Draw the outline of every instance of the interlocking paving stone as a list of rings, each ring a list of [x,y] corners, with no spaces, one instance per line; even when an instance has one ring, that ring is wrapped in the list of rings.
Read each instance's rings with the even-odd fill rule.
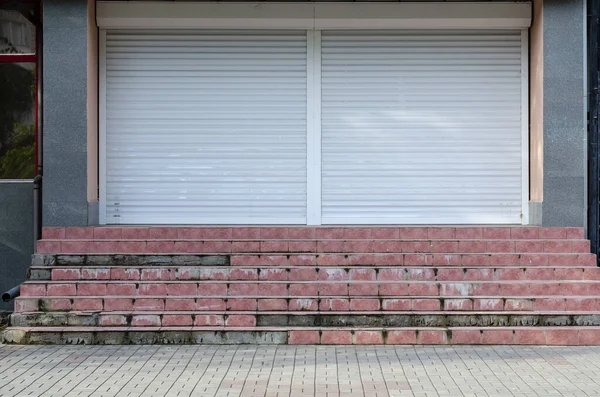
[[[0,397],[34,396],[49,397],[141,397],[228,396],[246,397],[363,396],[367,397],[442,396],[596,396],[600,387],[600,347],[488,346],[259,346],[249,345],[225,346],[34,346],[0,345]]]

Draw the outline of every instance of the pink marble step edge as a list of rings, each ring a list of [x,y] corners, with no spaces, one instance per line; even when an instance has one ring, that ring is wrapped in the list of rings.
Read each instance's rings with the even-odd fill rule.
[[[45,239],[37,242],[37,253],[94,253],[98,254],[125,253],[147,253],[164,254],[185,253],[224,254],[248,254],[283,253],[300,254],[351,253],[355,254],[384,253],[390,254],[413,253],[463,254],[474,253],[515,253],[530,254],[553,253],[590,253],[590,242],[586,240],[550,240],[546,239],[530,240],[407,240],[402,241],[390,240],[327,240],[323,241],[291,240],[250,240],[242,241],[220,240],[145,240],[141,239],[119,240],[95,240],[69,239],[57,240]]]
[[[383,315],[392,316],[426,317],[431,316],[482,316],[486,318],[497,316],[514,316],[528,318],[532,316],[547,316],[551,318],[569,316],[579,316],[597,318],[599,311],[536,312],[518,311],[492,311],[486,312],[470,311],[391,311],[383,313],[376,311],[350,312],[346,311],[330,312],[297,312],[265,311],[260,313],[247,311],[128,311],[114,311],[112,312],[94,312],[93,314],[98,317],[98,325],[105,327],[118,327],[122,326],[143,327],[195,326],[199,327],[222,326],[228,327],[235,326],[243,326],[254,327],[257,323],[257,316],[263,318],[271,316],[281,317],[283,315],[296,317],[310,315],[330,315],[349,317],[358,315],[379,317]],[[69,313],[69,316],[88,318],[93,312],[78,311]],[[47,316],[47,312],[27,312],[22,314],[28,317]]]
[[[213,266],[77,266],[60,265],[50,268],[51,281],[68,281],[79,280],[90,281],[109,280],[113,281],[206,280],[249,281],[312,281],[325,280],[331,274],[337,275],[338,279],[347,280],[359,277],[382,281],[400,280],[411,281],[528,281],[600,280],[600,267],[501,267],[497,268],[483,267],[444,267],[440,268],[420,267],[357,267],[349,268],[306,266],[290,266],[283,268]],[[47,266],[31,266],[32,270],[48,270]]]
[[[46,297],[42,296],[18,297],[15,301],[15,312],[60,311],[195,311],[300,311],[312,312],[325,311],[329,312],[350,311],[438,311],[442,310],[455,311],[553,311],[557,312],[574,311],[600,311],[600,296],[549,296],[545,295],[535,296],[426,296],[395,296],[376,298],[365,296],[323,296],[294,297],[280,296],[244,296],[236,297],[214,296],[187,297],[183,296],[162,297],[100,296],[79,297],[67,296]]]
[[[325,254],[320,255],[300,253],[290,253],[288,254],[264,254],[260,255],[242,254],[230,255],[230,266],[351,266],[355,265],[376,266],[522,266],[526,267],[533,266],[587,266],[592,267],[597,266],[595,254],[522,254],[504,253],[482,254],[445,254],[441,253],[431,254]],[[146,254],[159,255],[158,253],[136,252],[128,252],[120,254]],[[194,253],[202,255],[211,255],[211,253]],[[224,255],[217,253],[212,253],[212,255]],[[72,256],[78,253],[67,253]],[[78,254],[86,254],[84,251]],[[175,254],[183,254],[179,252]]]
[[[42,233],[44,239],[106,239],[157,239],[201,239],[210,238],[233,239],[367,239],[371,238],[410,239],[437,239],[441,238],[476,239],[486,238],[499,239],[535,239],[539,238],[560,239],[584,239],[584,229],[576,227],[546,227],[512,226],[502,227],[476,226],[450,226],[410,227],[400,226],[346,227],[312,227],[308,226],[282,227],[265,226],[261,227],[207,227],[203,226],[191,227],[186,226],[176,227],[151,226],[133,227],[119,227],[115,226],[99,227],[44,227]]]
[[[172,326],[223,326],[227,327],[236,326],[245,326],[252,327],[257,325],[256,312],[237,312],[222,313],[200,312],[189,313],[179,312],[155,312],[133,313],[99,313],[99,325],[109,327],[130,325],[134,327],[159,326],[165,327]],[[396,312],[384,313],[388,315],[426,316],[434,314],[456,315],[463,316],[480,314],[475,312],[468,313],[462,312],[438,312]],[[510,315],[523,316],[533,316],[542,314],[535,312],[505,312],[497,314],[491,313],[480,313],[485,317],[497,315],[502,316]],[[560,313],[552,312],[549,316],[584,315],[595,317],[597,312],[566,312]],[[271,315],[279,316],[291,314],[287,312],[262,312],[260,316]],[[350,316],[356,316],[356,312],[347,313],[338,311],[335,315]],[[367,312],[361,312],[360,316],[366,316]],[[328,313],[320,313],[324,316]],[[383,313],[377,313],[378,317]]]

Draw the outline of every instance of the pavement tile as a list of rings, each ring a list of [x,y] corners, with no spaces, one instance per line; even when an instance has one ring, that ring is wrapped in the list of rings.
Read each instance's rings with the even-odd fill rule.
[[[596,396],[600,386],[600,379],[596,376],[600,365],[600,346],[572,347],[502,345],[496,346],[381,346],[313,345],[281,346],[271,345],[201,346],[187,345],[165,346],[24,346],[0,345],[0,397],[32,396],[92,396],[96,397],[145,396],[161,397],[204,396],[272,397],[337,396],[351,397],[456,396]]]

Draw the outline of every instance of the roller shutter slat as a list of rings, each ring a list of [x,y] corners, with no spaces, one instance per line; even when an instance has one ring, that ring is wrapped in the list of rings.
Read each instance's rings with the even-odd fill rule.
[[[475,32],[340,32],[322,31],[322,215],[324,224],[349,223],[452,224],[520,223],[522,199],[521,112],[521,33],[516,31]]]
[[[110,224],[149,224],[306,223],[306,34],[302,32],[244,32],[108,31],[107,35],[106,68],[106,150],[107,156],[106,221]]]

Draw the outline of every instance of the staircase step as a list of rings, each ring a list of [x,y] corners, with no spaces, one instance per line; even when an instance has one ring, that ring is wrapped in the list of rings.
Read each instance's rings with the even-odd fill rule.
[[[213,253],[230,254],[243,253],[250,254],[279,253],[351,253],[359,254],[374,253],[433,253],[452,254],[481,253],[590,253],[590,242],[584,239],[570,240],[565,239],[551,240],[546,239],[524,240],[495,240],[491,239],[471,240],[458,239],[424,240],[391,240],[377,239],[327,240],[223,240],[219,239],[205,240],[157,240],[135,239],[102,240],[86,239],[43,239],[38,244],[38,252],[43,253],[141,253]]]
[[[405,266],[409,267],[428,266],[434,267],[438,266],[495,267],[530,267],[534,266],[549,267],[596,267],[596,256],[592,254],[511,254],[504,253],[486,254],[391,254],[387,253],[373,254],[318,254],[294,253],[261,255],[251,254],[192,254],[179,252],[170,254],[133,253],[105,254],[74,253],[70,254],[35,254],[31,265],[53,266],[58,265],[119,265],[123,266],[146,265],[170,265],[203,266],[227,265],[245,267],[252,266],[275,267],[298,266],[341,266],[346,267],[358,265],[365,266]]]
[[[299,327],[311,326],[334,327],[425,327],[470,326],[485,327],[512,326],[600,326],[600,311],[538,312],[531,313],[514,311],[498,312],[429,311],[419,312],[401,311],[379,312],[367,311],[359,313],[346,311],[336,312],[268,311],[259,313],[247,311],[135,311],[93,312],[82,312],[48,313],[42,312],[14,313],[11,317],[11,326],[88,326],[121,327],[126,326],[134,328],[152,326],[160,327],[181,326],[209,327],[214,326],[234,327],[245,326],[251,327],[258,326]]]
[[[15,302],[15,312],[30,312],[100,311],[166,310],[171,311],[227,311],[248,310],[260,312],[278,310],[301,310],[305,312],[332,312],[349,311],[358,312],[379,311],[383,314],[389,311],[430,311],[435,310],[458,311],[551,311],[556,312],[573,311],[600,312],[600,295],[590,296],[483,296],[477,297],[449,296],[441,298],[437,296],[421,296],[380,298],[335,296],[307,296],[292,298],[285,296],[246,296],[230,297],[217,295],[196,297],[175,296],[171,297],[159,296],[133,297],[116,295],[111,297],[101,296],[74,297],[70,296],[40,297],[18,297]]]
[[[129,227],[102,227],[94,228],[46,228],[39,247],[43,253],[34,255],[27,282],[22,285],[5,339],[11,343],[189,343],[440,344],[453,343],[496,344],[515,343],[538,344],[600,344],[600,269],[581,228],[495,227]]]
[[[577,280],[559,281],[550,280],[538,281],[436,281],[382,281],[360,280],[338,280],[339,273],[329,273],[328,280],[310,281],[256,281],[198,280],[190,281],[184,280],[170,281],[90,281],[86,280],[72,281],[28,281],[21,285],[21,297],[62,296],[112,296],[116,295],[140,297],[155,296],[226,296],[230,297],[249,296],[270,296],[301,297],[322,295],[327,296],[369,296],[378,297],[401,296],[527,296],[547,295],[566,296],[592,296],[600,294],[600,281]]]
[[[584,229],[580,227],[523,227],[447,226],[412,227],[408,226],[340,227],[310,227],[305,226],[283,227],[264,226],[260,227],[209,227],[203,226],[167,227],[161,226],[137,227],[104,226],[100,227],[44,227],[42,233],[44,239],[204,239],[210,238],[231,239],[342,239],[449,239],[453,238],[462,239],[584,239]]]
[[[532,281],[549,280],[561,281],[572,280],[600,280],[600,267],[567,266],[561,267],[476,267],[424,267],[362,266],[358,265],[346,268],[321,266],[288,266],[275,269],[256,266],[203,266],[199,267],[183,266],[123,266],[64,265],[60,266],[30,266],[30,279],[35,280],[69,281],[78,280],[146,281],[157,280],[211,280],[215,279],[233,281],[253,280],[268,281],[316,281],[332,273],[340,274],[341,279],[351,279],[359,275],[367,276],[382,281],[400,280],[413,281],[511,281],[528,280]]]
[[[329,344],[348,345],[352,344],[429,345],[468,344],[499,345],[521,344],[528,345],[600,345],[600,327],[575,326],[571,327],[430,327],[408,328],[355,328],[351,327],[337,328],[307,327],[302,328],[286,327],[239,327],[235,328],[213,327],[200,328],[192,327],[147,327],[139,329],[124,327],[11,327],[4,332],[4,343],[35,344],[84,344],[95,345],[118,344]]]

